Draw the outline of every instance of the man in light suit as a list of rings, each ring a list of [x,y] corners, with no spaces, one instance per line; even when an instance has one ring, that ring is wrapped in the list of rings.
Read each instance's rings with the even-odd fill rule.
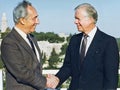
[[[1,51],[2,59],[6,68],[6,90],[44,90],[46,86],[47,80],[42,74],[41,56],[39,47],[38,46],[37,42],[33,35],[29,34],[35,31],[35,28],[37,24],[39,24],[38,14],[37,13],[36,9],[32,6],[30,2],[24,0],[23,2],[19,3],[16,7],[13,12],[13,17],[15,24],[14,28],[12,30],[3,40],[1,46]]]
[[[78,5],[75,9],[75,23],[78,29],[78,31],[83,32],[72,36],[68,47],[66,53],[65,59],[63,65],[60,69],[60,70],[56,75],[56,76],[59,80],[59,86],[69,77],[71,77],[71,80],[70,85],[68,90],[116,90],[118,85],[118,70],[119,56],[117,43],[115,38],[109,35],[108,35],[101,31],[100,30],[96,25],[96,24],[98,17],[97,11],[96,11],[94,7],[87,3],[86,3]],[[86,47],[84,52],[84,57],[82,56],[83,48],[82,44],[84,40],[84,36],[87,35],[86,42]],[[51,86],[51,87],[55,88],[57,84],[58,83],[57,80],[56,81],[57,83],[53,83]],[[51,74],[51,79],[52,77],[55,78]],[[52,79],[51,80],[52,83]]]

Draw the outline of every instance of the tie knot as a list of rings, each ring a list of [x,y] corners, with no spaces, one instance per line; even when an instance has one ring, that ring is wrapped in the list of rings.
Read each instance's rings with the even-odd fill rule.
[[[31,37],[28,33],[27,36],[28,40],[31,40]]]
[[[83,36],[85,38],[89,37],[88,36],[88,35],[84,33]]]
[[[31,35],[27,34],[27,38],[30,38],[30,36]]]

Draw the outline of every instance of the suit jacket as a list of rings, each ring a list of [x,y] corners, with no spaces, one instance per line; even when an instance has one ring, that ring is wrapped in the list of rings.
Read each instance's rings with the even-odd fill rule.
[[[27,43],[18,33],[14,28],[13,29],[2,41],[1,47],[1,51],[2,59],[6,68],[6,89],[9,90],[44,90],[46,83],[46,79],[42,74],[42,69],[41,62],[39,62],[36,56],[29,45]],[[37,41],[36,41],[33,36],[32,38],[40,54],[40,50],[37,44]]]
[[[66,53],[65,59],[63,65],[60,70],[56,75],[60,80],[59,86],[60,85],[70,76],[71,76],[71,80],[70,85],[68,90],[116,90],[116,89],[118,85],[118,70],[119,56],[118,47],[115,38],[106,34],[102,32],[98,29],[96,33],[90,46],[89,47],[83,62],[81,64],[80,61],[80,54],[79,52],[80,44],[82,37],[83,34],[82,33],[72,36],[68,47]]]

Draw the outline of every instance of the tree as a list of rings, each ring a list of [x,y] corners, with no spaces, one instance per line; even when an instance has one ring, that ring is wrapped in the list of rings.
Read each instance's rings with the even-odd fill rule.
[[[12,30],[8,27],[5,32],[1,33],[1,37],[2,39]]]
[[[59,56],[56,52],[54,48],[53,49],[51,53],[51,55],[48,61],[49,66],[47,67],[50,69],[57,69],[57,65],[59,62],[60,61]]]
[[[38,41],[47,41],[51,43],[57,43],[64,42],[64,37],[59,37],[59,35],[58,35],[53,32],[46,32],[48,33],[41,32],[39,33],[35,32],[32,34],[36,36],[34,37],[36,37]]]
[[[1,70],[4,66],[1,58],[1,54],[0,56],[0,68]]]
[[[69,43],[70,40],[72,36],[72,34],[70,34],[68,38],[67,36],[67,42]]]
[[[119,49],[120,52],[120,38],[116,38]]]
[[[62,44],[61,51],[60,55],[64,55],[66,53],[66,49],[68,45],[66,42],[63,46]]]
[[[43,52],[42,60],[42,64],[46,64],[45,63],[47,60],[46,54],[44,53]]]

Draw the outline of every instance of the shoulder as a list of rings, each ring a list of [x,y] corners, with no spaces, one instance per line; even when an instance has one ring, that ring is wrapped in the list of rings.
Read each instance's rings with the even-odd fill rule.
[[[74,34],[71,38],[69,43],[70,47],[72,45],[78,45],[80,42],[83,34],[81,33],[77,34]]]
[[[99,37],[101,40],[108,42],[115,41],[116,43],[116,38],[111,35],[108,34],[98,29],[96,33]]]
[[[2,39],[2,43],[10,43],[14,42],[16,38],[15,35],[16,31],[13,29]],[[18,35],[17,34],[17,36],[18,36]]]
[[[75,34],[71,37],[71,41],[73,39],[77,39],[81,38],[83,34],[81,33],[77,33],[79,34]]]

